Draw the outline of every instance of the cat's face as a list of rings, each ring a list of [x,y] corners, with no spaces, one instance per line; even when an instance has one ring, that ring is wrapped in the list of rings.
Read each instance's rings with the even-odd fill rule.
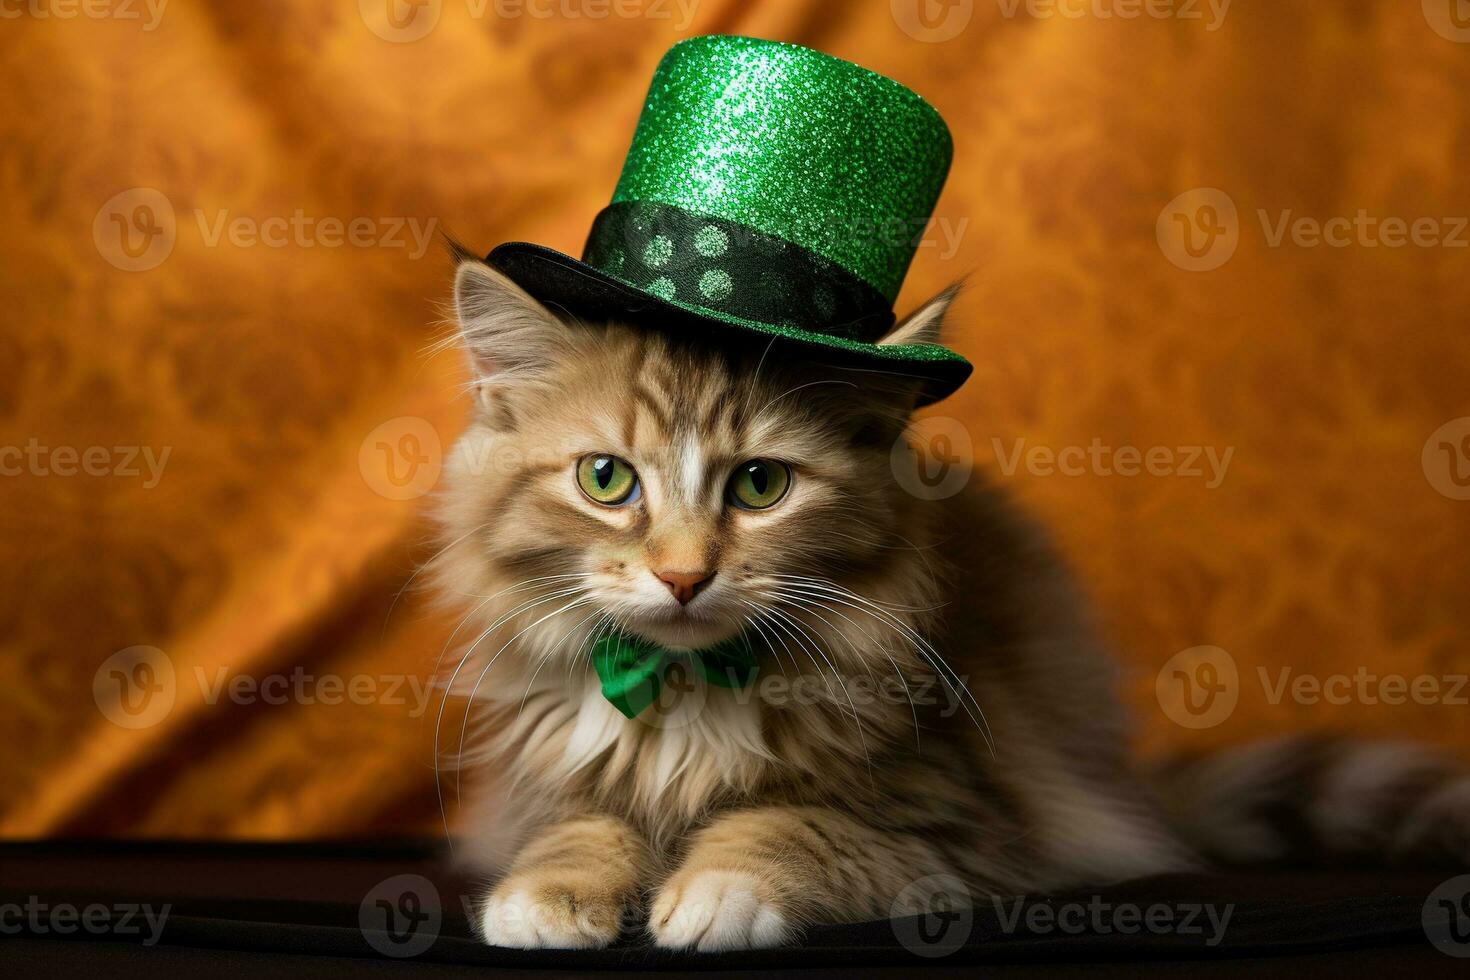
[[[553,596],[525,613],[538,631],[576,656],[600,629],[620,628],[675,649],[701,649],[744,632],[799,651],[808,618],[792,615],[819,582],[884,575],[909,504],[893,480],[888,457],[913,400],[906,381],[888,384],[865,375],[798,367],[757,340],[732,349],[677,341],[655,331],[560,321],[491,269],[472,261],[461,267],[456,287],[463,334],[477,377],[476,416],[448,466],[447,531],[471,545],[458,551],[480,565],[468,593],[515,588],[503,601]]]

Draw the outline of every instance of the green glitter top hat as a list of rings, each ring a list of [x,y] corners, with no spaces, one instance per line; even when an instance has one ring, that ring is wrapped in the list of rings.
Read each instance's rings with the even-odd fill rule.
[[[506,243],[486,259],[537,298],[587,318],[619,318],[681,332],[735,328],[779,339],[827,359],[925,379],[924,402],[940,399],[960,386],[972,370],[964,357],[934,344],[877,344],[895,323],[892,305],[949,169],[953,143],[939,114],[910,89],[856,65],[801,46],[736,36],[702,36],[679,42],[665,55],[655,72],[612,203],[596,217],[581,260],[529,242]]]

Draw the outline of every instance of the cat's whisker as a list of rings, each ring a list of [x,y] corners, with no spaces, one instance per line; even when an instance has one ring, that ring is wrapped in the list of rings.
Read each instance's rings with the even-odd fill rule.
[[[764,349],[753,373],[747,384],[746,398],[742,404],[741,413],[742,420],[747,417],[751,400],[758,388],[759,376],[767,357],[778,340],[773,335]]]
[[[776,661],[776,666],[781,667],[782,677],[786,672],[786,667],[781,658],[781,651],[776,649],[775,638],[761,626],[761,607],[760,602],[752,602],[743,596],[735,599],[751,613],[744,613],[744,618],[760,639],[761,647],[770,651],[770,657]]]
[[[864,657],[848,637],[837,627],[824,617],[811,605],[803,606],[795,604],[794,608],[804,611],[821,621],[846,642],[854,651],[856,662],[866,671],[868,678],[876,683],[877,679],[868,658]],[[777,592],[781,597],[782,601],[793,602],[797,597],[783,589],[777,588]],[[834,662],[837,658],[837,654],[829,644],[828,649],[832,654]],[[811,628],[816,632],[815,626]]]
[[[615,622],[611,614],[600,609],[578,623],[554,645],[547,652],[540,660],[528,684],[515,718],[518,722],[532,690],[537,674],[556,652],[556,648],[584,624],[593,619],[599,617],[587,636],[580,643],[571,645],[573,650],[587,650],[585,661],[590,667],[591,661],[591,634],[604,628],[607,624]],[[527,774],[523,771],[514,771],[505,789],[507,799],[513,797],[521,785],[522,778]],[[574,656],[569,658],[569,676],[571,667],[583,658]]]
[[[775,573],[771,573],[771,578],[796,582],[801,584],[818,585],[839,590],[855,598],[864,598],[857,593],[838,585],[830,579],[813,576],[807,576]],[[879,607],[890,611],[903,612],[925,613],[939,610],[946,604],[942,603],[929,606],[912,606],[870,599],[866,600]]]
[[[445,642],[436,658],[433,676],[438,676],[444,654],[467,621],[475,616],[487,603],[502,596],[528,590],[534,585],[547,583],[554,581],[573,579],[581,577],[580,573],[544,576],[519,581],[508,587],[488,596],[484,596],[460,621]]]
[[[767,622],[784,633],[795,643],[797,648],[810,661],[825,685],[831,702],[841,708],[837,690],[833,687],[822,664],[818,663],[807,643],[807,638],[799,635],[793,630],[794,619],[775,606],[769,604],[766,608],[767,614]],[[799,666],[793,654],[793,663],[800,670]]]
[[[937,671],[979,729],[991,754],[995,756],[995,747],[991,731],[978,702],[959,677],[927,639],[880,607],[858,594],[830,583],[824,586],[808,586],[813,589],[821,589],[816,594],[825,595],[834,601],[862,610],[895,628],[913,645],[915,650]]]
[[[896,530],[892,532],[894,537],[903,542],[907,549],[912,551],[924,566],[925,573],[932,577],[937,577],[938,572],[930,562],[926,551],[940,551],[940,544],[934,543],[924,546],[917,545],[904,535]],[[939,606],[949,605],[947,602],[939,602]]]
[[[460,790],[460,773],[462,769],[464,744],[476,694],[485,677],[501,655],[525,633],[544,622],[570,610],[594,601],[592,597],[586,595],[584,590],[578,589],[583,595],[518,630],[491,658],[477,679],[469,695],[462,723],[456,759],[456,796]]]
[[[542,583],[560,580],[585,579],[586,575],[580,572],[543,576],[521,581],[519,585],[527,585],[535,583]],[[524,590],[513,587],[486,596],[476,593],[453,593],[472,598],[495,598],[510,592]]]
[[[820,595],[862,611],[898,630],[922,658],[939,673],[939,677],[960,701],[994,756],[995,748],[985,715],[974,695],[931,643],[910,626],[868,599],[832,582],[814,582],[804,588],[810,589],[809,595]]]
[[[589,629],[583,643],[574,651],[574,655],[567,657],[565,676],[566,684],[570,686],[574,668],[581,658],[580,654],[590,649],[593,644],[593,637],[605,624],[609,615],[606,610],[600,609],[594,616],[595,621]]]
[[[871,781],[872,777],[871,760],[866,743],[866,739],[860,715],[840,671],[818,644],[817,638],[795,617],[773,606],[772,611],[790,623],[811,640],[816,652],[830,668],[848,703],[857,731],[860,744]]]
[[[572,682],[572,675],[576,665],[582,661],[584,657],[590,661],[591,651],[601,640],[601,635],[608,627],[612,621],[612,614],[604,610],[599,619],[595,622],[579,652],[583,655],[568,657],[566,680],[569,688]]]
[[[444,685],[444,692],[436,717],[433,742],[433,758],[436,791],[445,832],[448,837],[447,814],[444,807],[440,769],[440,734],[445,711],[457,677],[480,643],[492,632],[515,616],[540,604],[575,593],[581,589],[559,590],[546,595],[535,596],[519,603],[494,621],[469,645]],[[459,772],[456,768],[456,796],[459,791]]]
[[[434,553],[431,557],[419,565],[409,576],[395,594],[385,615],[383,625],[380,636],[385,636],[392,615],[400,599],[417,578],[431,566],[434,561],[472,535],[490,526],[490,522],[485,522],[454,539]]]
[[[610,612],[605,615],[604,620],[588,643],[583,657],[577,659],[583,663],[584,670],[583,677],[594,667],[592,649],[606,637],[610,636],[620,628],[618,621],[614,615]]]
[[[516,605],[488,628],[464,653],[451,676],[443,685],[444,693],[436,716],[433,746],[433,761],[436,794],[443,828],[452,852],[453,840],[448,828],[447,815],[443,799],[440,763],[439,735],[448,700],[452,693],[454,681],[481,639],[500,623],[547,596],[534,596]],[[493,595],[486,597],[462,618],[445,642],[436,658],[433,676],[438,678],[444,654],[466,622],[476,614],[486,603],[499,596],[525,590],[538,582],[544,582],[548,579],[559,579],[563,576],[547,576],[541,578],[521,581]]]
[[[823,536],[837,539],[868,547],[893,550],[910,550],[913,546],[907,545],[888,544],[881,541],[868,541],[851,534],[844,533],[833,528],[823,528],[822,532]]]
[[[804,623],[796,616],[783,613],[784,618],[789,622],[817,647],[825,662],[831,667],[834,674],[840,678],[840,673],[835,662],[836,653],[828,645],[827,652],[833,654],[832,658],[828,658],[821,650],[819,645],[822,641],[821,634],[808,624]],[[774,599],[776,603],[789,603],[789,598],[779,588],[774,590],[763,590],[761,594],[767,598]],[[793,609],[799,613],[810,613],[809,609],[804,608],[793,605]],[[777,605],[772,605],[773,610],[779,609]]]
[[[838,703],[836,691],[832,686],[825,673],[812,655],[786,624],[780,611],[773,606],[765,606],[762,611],[766,621],[772,628],[786,634],[808,658],[827,688],[829,696],[834,703]],[[795,656],[785,639],[781,638],[781,644],[791,658],[794,669],[800,670]]]
[[[848,387],[857,388],[856,384],[852,382],[838,379],[820,379],[795,386],[767,401],[754,415],[758,417],[774,404],[799,391],[808,388],[821,385],[844,385]]]
[[[441,718],[444,706],[453,692],[454,684],[460,672],[483,640],[517,615],[546,602],[572,595],[581,590],[579,586],[555,590],[526,599],[502,614],[487,626],[466,648],[455,668],[443,685],[445,693],[441,703]]]
[[[828,644],[824,644],[824,638],[818,630],[808,624],[802,623],[797,616],[793,615],[788,617],[799,630],[811,640],[818,653],[831,668],[850,704],[852,702],[843,675],[836,662],[838,654]],[[869,678],[876,684],[876,678],[866,660],[860,656],[856,659],[867,673]],[[778,590],[773,594],[778,602],[791,603],[790,599]],[[811,614],[811,610],[791,604],[794,612]],[[854,706],[854,716],[858,715]],[[825,653],[822,646],[826,646]]]
[[[756,602],[744,602],[756,612],[756,619],[757,623],[763,624],[763,630],[769,630],[769,634],[781,647],[786,653],[786,658],[791,661],[791,669],[801,673],[801,664],[797,664],[797,656],[791,650],[791,645],[786,644],[786,638],[776,630],[777,623],[769,606]],[[774,645],[771,652],[776,655],[776,663],[781,664],[781,655],[777,654]],[[781,672],[785,675],[785,664],[781,665]]]
[[[606,612],[599,608],[594,610],[591,614],[575,624],[554,643],[549,646],[546,653],[540,658],[527,684],[526,691],[521,700],[516,716],[518,721],[523,712],[537,678],[542,668],[558,651],[567,640],[587,623],[601,616],[605,616]],[[568,658],[574,663],[576,658]]]
[[[836,653],[829,648],[824,652],[821,635],[801,622],[796,615],[782,613],[800,632],[811,640],[813,648],[830,669],[846,700],[854,722],[868,775],[870,784],[874,780],[871,759],[861,715],[858,709],[844,678],[835,661]],[[868,675],[872,678],[871,669]]]
[[[861,632],[888,661],[903,688],[912,716],[915,735],[915,751],[921,751],[920,729],[916,707],[906,680],[901,669],[890,653],[885,645],[854,620],[828,604],[815,599],[804,599],[788,594],[786,600],[802,606],[820,619],[847,642],[855,658],[860,658],[861,654],[856,645],[817,610],[825,610],[839,617]]]
[[[766,631],[761,624],[760,617],[762,610],[761,605],[746,600],[742,600],[746,606],[754,610],[756,615],[745,615],[743,618],[761,639],[762,644],[771,654],[781,672],[783,677],[788,677],[784,663]]]

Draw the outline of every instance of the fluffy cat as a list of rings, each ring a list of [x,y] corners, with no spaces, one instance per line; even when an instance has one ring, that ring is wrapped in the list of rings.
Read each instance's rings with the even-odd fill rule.
[[[461,339],[472,366],[475,412],[448,462],[438,509],[444,548],[430,566],[440,591],[467,608],[447,684],[472,702],[468,728],[443,726],[440,756],[465,772],[464,847],[495,876],[476,923],[488,943],[521,947],[598,947],[639,926],[661,947],[715,950],[789,943],[807,923],[872,919],[917,912],[914,882],[938,883],[956,902],[1099,883],[1195,866],[1203,853],[1228,858],[1280,857],[1307,836],[1326,853],[1452,851],[1461,863],[1470,855],[1470,780],[1426,752],[1280,743],[1174,767],[1157,795],[1128,759],[1111,663],[1090,628],[1072,584],[1042,535],[985,485],[943,503],[922,500],[899,487],[890,458],[919,393],[905,377],[805,363],[779,347],[580,320],[550,311],[480,260],[461,255],[454,289]],[[760,676],[745,690],[672,682],[659,704],[629,720],[603,697],[587,656],[591,642],[617,628],[677,650],[700,649],[739,634],[759,653]],[[941,294],[896,328],[884,342],[936,342],[953,291]],[[732,496],[738,471],[754,462],[786,491],[773,505],[750,508]],[[600,503],[582,488],[593,464],[635,481],[623,500]]]

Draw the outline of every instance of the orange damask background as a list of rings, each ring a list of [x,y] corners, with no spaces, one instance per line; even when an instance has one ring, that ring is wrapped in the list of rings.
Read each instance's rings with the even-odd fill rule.
[[[1291,0],[1150,5],[1105,0],[816,3],[653,0],[201,2],[79,6],[63,0],[0,4],[0,280],[5,328],[0,337],[0,626],[0,834],[276,837],[418,834],[438,829],[429,750],[437,700],[421,687],[454,622],[401,588],[427,550],[423,492],[463,418],[457,357],[424,353],[439,332],[451,269],[442,252],[413,234],[448,231],[479,249],[516,237],[574,251],[614,185],[650,71],[668,45],[689,33],[744,33],[813,45],[902,80],[936,103],[956,134],[955,168],[899,304],[906,309],[953,279],[969,275],[952,340],[978,367],[963,393],[930,411],[945,434],[1044,517],[1076,564],[1123,659],[1144,751],[1223,743],[1280,731],[1331,728],[1470,745],[1470,709],[1453,697],[1454,677],[1470,671],[1470,248],[1470,68],[1470,14],[1458,0]],[[1442,683],[1431,704],[1271,696],[1284,668],[1309,677],[1423,675]],[[1223,649],[1183,668],[1213,696],[1229,684],[1236,705],[1191,716],[1155,687],[1174,655],[1201,645]],[[1154,469],[1125,477],[1130,446]]]

